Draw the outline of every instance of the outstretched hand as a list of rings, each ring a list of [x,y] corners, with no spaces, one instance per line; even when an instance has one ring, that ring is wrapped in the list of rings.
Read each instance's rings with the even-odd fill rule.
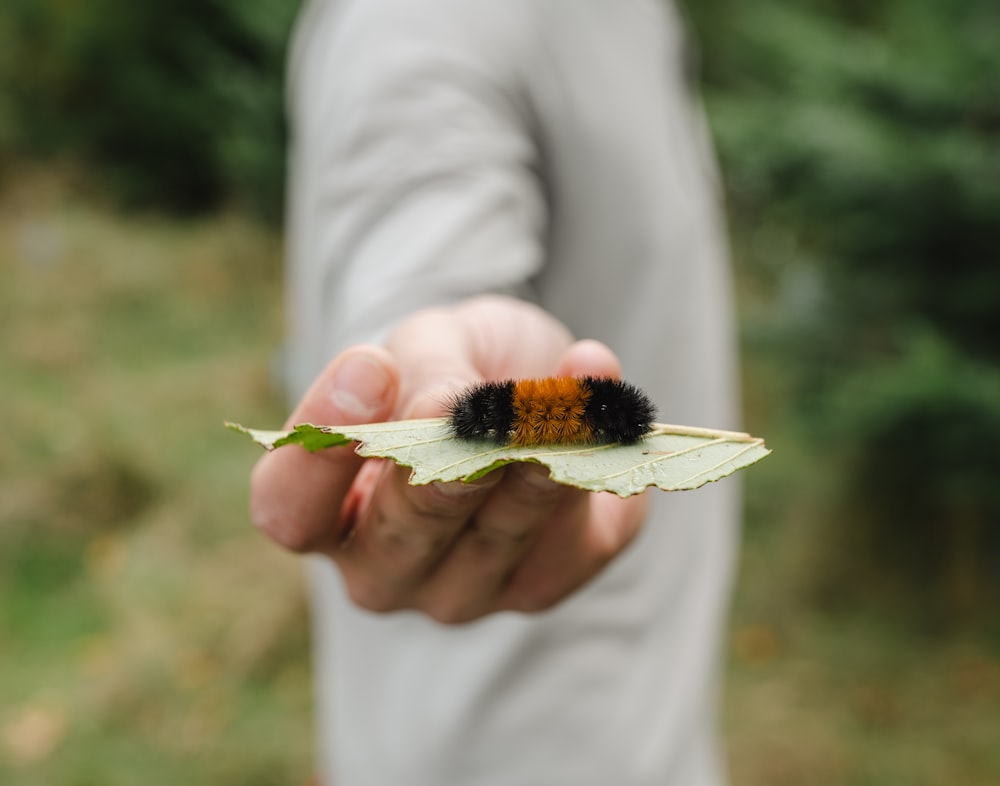
[[[254,469],[251,484],[251,517],[259,529],[282,546],[297,552],[321,552],[337,563],[352,601],[369,611],[418,610],[443,623],[462,623],[502,610],[533,612],[552,607],[595,576],[638,532],[647,506],[644,495],[626,499],[569,488],[549,480],[547,468],[531,464],[511,464],[471,483],[408,484],[409,470],[386,461],[360,458],[350,445],[312,453],[291,445],[263,456]],[[619,362],[606,346],[590,341],[574,342],[565,327],[537,307],[509,298],[484,295],[450,308],[419,311],[397,326],[384,347],[356,346],[341,353],[322,371],[290,417],[287,426],[305,422],[340,425],[443,415],[450,394],[479,380],[560,375],[620,376]]]

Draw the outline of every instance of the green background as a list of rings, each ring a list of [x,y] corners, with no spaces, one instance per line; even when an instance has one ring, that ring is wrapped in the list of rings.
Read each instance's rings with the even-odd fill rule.
[[[280,335],[284,48],[297,5],[283,0],[90,0],[6,0],[0,11],[0,449],[0,782],[29,786],[306,783],[312,758],[308,631],[298,561],[267,545],[245,521],[247,477],[257,449],[220,427],[224,419],[277,428],[286,411],[275,372]],[[995,784],[1000,772],[1000,340],[1000,6],[992,0],[758,0],[703,0],[686,8],[698,40],[702,91],[724,172],[740,309],[746,426],[766,438],[775,455],[746,472],[747,522],[726,655],[724,722],[734,785]]]

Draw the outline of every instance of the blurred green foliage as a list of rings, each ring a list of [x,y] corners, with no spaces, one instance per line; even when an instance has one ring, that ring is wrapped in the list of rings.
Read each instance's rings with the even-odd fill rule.
[[[70,195],[60,175],[22,173],[0,192],[0,375],[3,382],[0,452],[0,783],[21,786],[72,786],[305,784],[311,769],[309,646],[299,562],[266,545],[246,520],[248,472],[258,452],[223,430],[223,421],[234,414],[256,423],[281,422],[284,407],[265,358],[280,330],[280,236],[272,229],[236,213],[194,220],[117,214],[98,202]]]
[[[850,543],[868,543],[865,549],[837,546],[852,567],[870,573],[897,573],[898,588],[939,584],[956,571],[948,534],[972,542],[960,570],[976,575],[975,587],[1000,586],[1000,507],[992,479],[1000,475],[996,453],[986,448],[1000,418],[1000,300],[1000,64],[1000,6],[993,0],[876,0],[870,2],[701,0],[688,8],[701,45],[703,89],[724,167],[743,290],[747,351],[774,354],[786,383],[773,421],[795,420],[805,439],[822,438],[837,448],[838,459],[815,467],[842,480],[830,505]],[[7,0],[0,19],[0,162],[26,155],[83,159],[123,203],[192,212],[231,202],[277,221],[281,211],[284,163],[283,84],[285,51],[297,4],[289,0],[150,0],[144,4],[116,0]],[[920,541],[927,553],[914,561],[873,546],[898,538]],[[852,528],[887,532],[871,541],[850,535]],[[931,346],[938,362],[917,359]],[[957,520],[978,522],[963,535]]]
[[[125,0],[5,0],[0,23],[0,154],[82,158],[92,165],[124,204],[163,207],[176,211],[199,211],[232,201],[275,220],[280,214],[283,179],[284,133],[282,110],[284,52],[296,5],[292,0],[151,0],[139,4]]]
[[[803,440],[819,439],[837,449],[835,461],[816,460],[816,470],[837,477],[827,510],[837,529],[836,548],[820,547],[839,594],[897,595],[940,621],[990,607],[1000,591],[1000,453],[995,449],[1000,431],[1000,225],[1000,5],[990,0],[876,0],[872,2],[707,0],[690,6],[704,43],[705,92],[725,171],[741,276],[753,280],[745,321],[749,351],[771,352],[790,372],[771,419],[795,419]]]
[[[0,783],[302,783],[310,767],[307,625],[294,562],[267,548],[242,523],[251,450],[219,427],[225,417],[264,425],[281,421],[283,406],[263,357],[279,335],[280,236],[242,213],[280,218],[284,153],[282,90],[285,49],[296,4],[288,0],[90,0],[6,0],[0,7],[0,374],[5,387],[0,470]],[[996,783],[1000,767],[996,743],[1000,675],[995,614],[1000,564],[1000,270],[1000,6],[993,0],[697,0],[688,10],[701,43],[704,94],[725,171],[745,340],[749,426],[777,450],[747,478],[750,517],[733,617],[727,713],[734,782],[750,784]],[[20,169],[22,158],[82,161],[119,204],[207,215],[193,220],[119,215]]]

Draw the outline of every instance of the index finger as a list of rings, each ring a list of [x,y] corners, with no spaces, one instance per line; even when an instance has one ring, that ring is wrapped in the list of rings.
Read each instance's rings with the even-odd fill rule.
[[[340,541],[340,513],[349,490],[364,460],[355,453],[352,444],[311,453],[298,446],[288,446],[268,453],[259,460],[251,474],[250,517],[259,530],[281,545],[295,552],[321,551]],[[349,348],[331,362],[317,378],[289,418],[287,426],[305,422],[332,425],[352,425],[387,419],[393,408],[399,385],[396,363],[385,350],[370,345]]]

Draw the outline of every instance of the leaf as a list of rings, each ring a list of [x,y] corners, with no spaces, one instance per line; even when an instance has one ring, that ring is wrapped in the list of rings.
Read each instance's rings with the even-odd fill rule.
[[[262,431],[227,422],[228,427],[246,434],[268,451],[287,445],[299,445],[311,451],[358,442],[356,452],[361,456],[386,458],[412,469],[409,482],[416,486],[438,481],[471,481],[510,462],[534,461],[547,466],[554,481],[591,491],[608,491],[624,497],[639,493],[651,485],[667,491],[692,490],[753,464],[770,453],[763,440],[744,433],[654,423],[652,434],[634,445],[600,445],[498,446],[492,443],[461,440],[452,435],[446,417],[348,426],[297,425],[292,431]]]

